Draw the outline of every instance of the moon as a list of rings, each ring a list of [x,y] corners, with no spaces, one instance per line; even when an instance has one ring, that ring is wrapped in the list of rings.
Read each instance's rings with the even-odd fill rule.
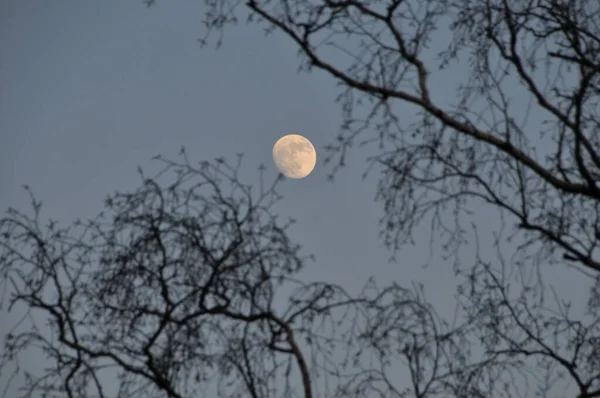
[[[287,177],[293,179],[300,179],[309,175],[313,170],[316,164],[316,150],[310,141],[306,138],[297,134],[290,134],[280,138],[275,144],[272,151],[274,162],[278,170]]]

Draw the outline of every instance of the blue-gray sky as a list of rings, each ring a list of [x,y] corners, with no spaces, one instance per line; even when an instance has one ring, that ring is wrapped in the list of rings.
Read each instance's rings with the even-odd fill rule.
[[[272,144],[282,135],[296,133],[311,139],[320,156],[314,172],[304,180],[286,180],[279,186],[284,198],[277,208],[279,215],[297,218],[298,222],[290,235],[317,259],[302,274],[307,279],[333,281],[352,290],[360,288],[370,274],[382,281],[394,280],[407,285],[412,281],[423,281],[430,300],[438,304],[441,313],[451,311],[453,288],[451,265],[429,254],[429,225],[424,225],[415,237],[417,245],[403,248],[397,264],[387,262],[391,254],[383,248],[377,234],[381,206],[374,202],[375,179],[360,180],[368,150],[355,150],[333,184],[325,180],[330,169],[322,164],[323,146],[335,139],[341,119],[334,81],[323,73],[298,74],[296,50],[288,39],[276,33],[265,39],[260,27],[241,24],[227,31],[222,49],[201,48],[196,40],[202,36],[202,1],[161,2],[158,6],[147,10],[139,0],[111,2],[5,0],[0,7],[0,209],[13,206],[26,210],[27,202],[21,184],[28,184],[44,205],[43,215],[65,223],[99,213],[106,193],[134,188],[140,183],[135,167],[153,168],[150,158],[158,153],[174,159],[183,144],[191,158],[202,160],[223,156],[233,160],[236,153],[245,152],[243,181],[256,184],[259,164],[266,164],[268,179],[276,177],[271,157]],[[575,273],[556,269],[548,271],[549,278],[563,281],[562,286],[582,283]],[[39,358],[27,358],[26,366],[39,367]],[[478,216],[493,220],[496,214],[486,211]],[[429,259],[432,265],[424,270],[421,265]],[[454,98],[452,91],[437,93]],[[464,257],[473,260],[467,246]],[[405,108],[408,119],[414,109]],[[10,314],[7,319],[16,319],[18,314]]]

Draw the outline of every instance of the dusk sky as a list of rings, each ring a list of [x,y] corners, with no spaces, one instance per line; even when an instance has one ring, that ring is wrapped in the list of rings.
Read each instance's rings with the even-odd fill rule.
[[[306,280],[329,280],[356,292],[372,274],[381,283],[395,281],[409,288],[412,282],[424,282],[426,294],[441,314],[451,318],[455,304],[452,298],[456,286],[451,263],[441,259],[439,250],[430,254],[430,224],[424,223],[414,237],[416,244],[402,248],[395,263],[387,261],[392,254],[383,247],[377,222],[383,211],[375,199],[377,171],[362,179],[367,157],[377,148],[354,149],[333,182],[326,181],[332,166],[323,164],[324,146],[333,142],[340,129],[341,109],[334,101],[339,91],[332,78],[321,72],[296,73],[299,62],[293,42],[277,32],[265,38],[260,27],[242,23],[226,31],[223,47],[217,50],[210,46],[202,49],[197,41],[203,34],[201,0],[165,1],[148,10],[140,0],[111,2],[70,0],[39,1],[9,0],[0,4],[0,210],[11,206],[29,212],[27,196],[20,186],[27,183],[43,204],[43,218],[51,217],[65,225],[79,218],[91,217],[102,211],[104,196],[117,190],[133,190],[141,183],[136,171],[138,165],[151,173],[159,165],[150,159],[157,153],[174,160],[183,145],[192,160],[212,160],[220,156],[235,162],[235,153],[244,152],[243,183],[257,184],[259,164],[264,164],[269,182],[277,176],[271,155],[272,146],[280,136],[295,133],[309,138],[317,149],[317,166],[306,179],[281,181],[279,189],[284,199],[274,208],[280,216],[298,220],[289,235],[303,246],[305,254],[315,253],[316,261],[308,263],[302,277]],[[548,281],[573,300],[587,298],[587,281],[574,271],[555,268],[545,270]],[[492,231],[500,225],[494,210],[475,206],[480,234],[483,255],[493,261],[496,249],[489,249]],[[31,371],[42,366],[43,361],[32,355],[20,364]],[[23,307],[1,315],[13,323],[22,316]],[[465,265],[473,262],[472,246],[463,247]],[[411,118],[415,110],[400,104],[401,115]],[[439,82],[437,96],[454,95]]]

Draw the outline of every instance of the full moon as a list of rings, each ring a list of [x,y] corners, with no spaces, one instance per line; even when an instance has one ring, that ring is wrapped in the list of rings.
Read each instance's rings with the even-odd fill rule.
[[[303,178],[310,174],[316,165],[316,150],[310,141],[301,135],[293,134],[281,137],[275,144],[272,151],[274,162],[278,170],[288,178],[297,179]]]

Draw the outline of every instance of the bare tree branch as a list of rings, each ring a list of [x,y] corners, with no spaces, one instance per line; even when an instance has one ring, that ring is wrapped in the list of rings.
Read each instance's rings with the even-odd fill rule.
[[[360,0],[289,0],[273,1],[248,0],[249,20],[267,23],[267,32],[278,31],[289,38],[306,60],[300,68],[323,70],[345,89],[340,95],[344,120],[337,142],[329,146],[328,162],[338,156],[332,175],[345,163],[345,154],[360,135],[377,134],[365,137],[361,144],[378,141],[381,151],[371,161],[382,172],[377,197],[383,203],[382,232],[388,245],[395,250],[410,240],[411,232],[425,217],[440,214],[450,205],[459,214],[468,212],[469,205],[480,201],[511,214],[522,236],[535,236],[525,248],[537,251],[540,261],[560,261],[563,252],[574,262],[594,271],[600,270],[597,235],[600,194],[600,128],[598,110],[600,94],[600,7],[597,2],[552,0],[396,0],[382,1]],[[207,35],[216,30],[222,33],[229,22],[237,21],[237,1],[205,1]],[[453,104],[442,100],[435,83],[455,78],[468,67],[468,80],[456,83]],[[398,116],[398,106],[410,106],[418,110],[419,119],[407,126]],[[458,223],[445,246],[455,252],[462,239]],[[527,110],[515,108],[515,95],[529,102]],[[532,109],[544,119],[528,123]],[[430,43],[444,50],[435,52]],[[524,117],[524,123],[516,123],[516,118]]]

